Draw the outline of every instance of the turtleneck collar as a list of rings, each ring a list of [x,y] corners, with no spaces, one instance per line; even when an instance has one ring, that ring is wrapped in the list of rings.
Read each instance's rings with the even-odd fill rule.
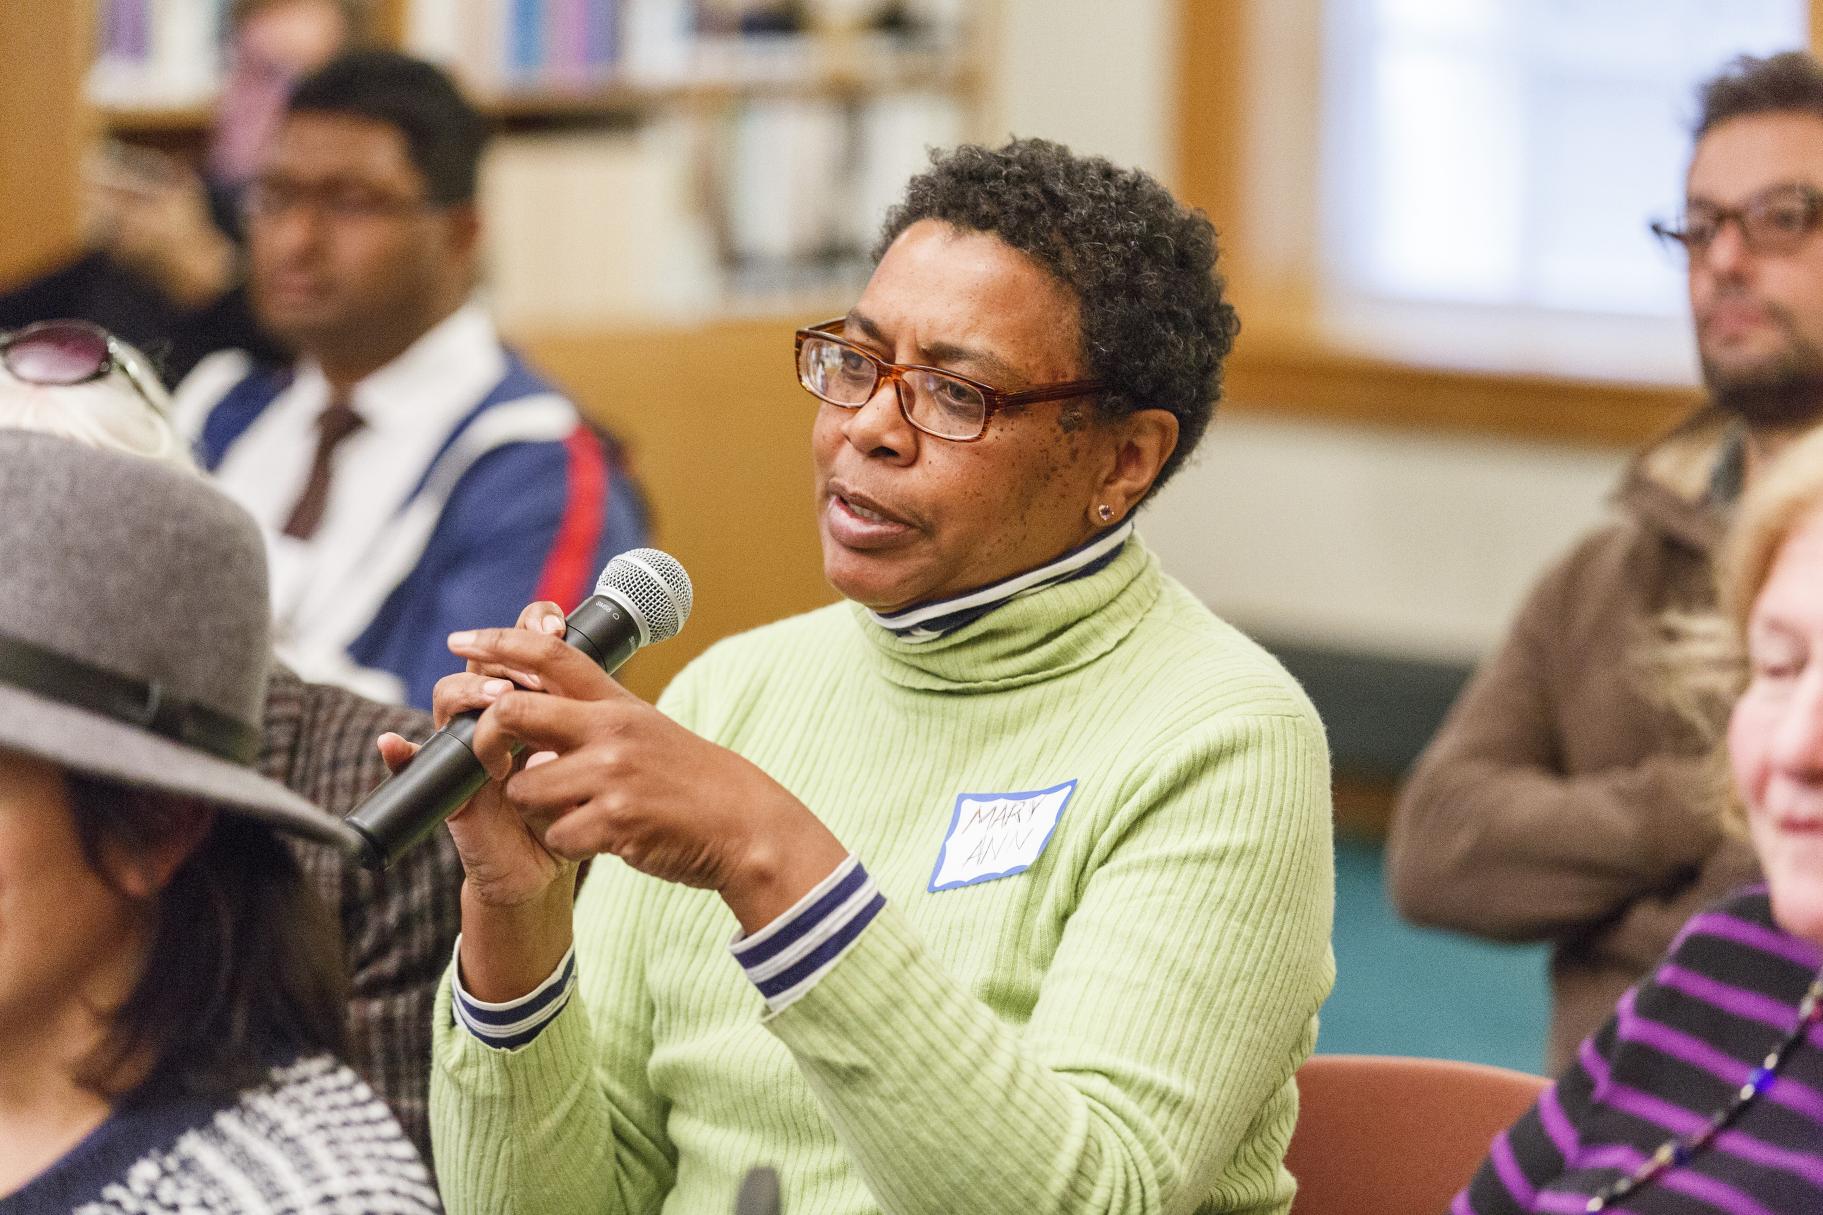
[[[1157,561],[1128,524],[1040,568],[964,597],[970,599],[1004,588],[1011,588],[963,610],[974,614],[954,624],[944,612],[922,623],[943,619],[946,630],[915,637],[892,624],[912,612],[883,617],[851,601],[850,609],[885,678],[908,688],[961,692],[1020,686],[1066,673],[1106,653],[1122,640],[1156,601],[1162,584]]]
[[[984,587],[939,600],[926,602],[892,613],[868,612],[874,623],[908,643],[927,643],[980,619],[1011,600],[1066,580],[1092,575],[1115,558],[1134,530],[1131,518],[1113,530],[1093,538],[1048,563]]]

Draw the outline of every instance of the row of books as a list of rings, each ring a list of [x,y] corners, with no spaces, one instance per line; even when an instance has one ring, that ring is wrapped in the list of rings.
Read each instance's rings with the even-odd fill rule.
[[[91,99],[106,105],[154,107],[182,107],[205,104],[217,90],[221,66],[221,46],[230,0],[97,0],[96,52],[87,84]]]
[[[461,59],[475,50],[475,28],[449,16],[468,8],[541,20],[539,38],[522,31],[512,61],[586,83],[590,62],[607,58],[652,80],[685,73],[733,87],[723,105],[653,105],[637,123],[578,129],[562,122],[526,132],[522,123],[497,139],[484,168],[484,206],[490,233],[489,278],[501,315],[512,323],[538,327],[688,314],[837,289],[864,277],[881,218],[933,146],[952,145],[968,133],[966,94],[943,69],[955,50],[858,24],[841,37],[742,34],[729,16],[738,0],[411,0],[400,12],[412,50],[452,62],[478,96],[505,96],[524,79],[477,80]],[[103,102],[132,107],[200,105],[214,93],[217,48],[229,0],[98,0],[102,22],[92,85]],[[741,89],[827,70],[827,58],[860,53],[866,88]],[[820,0],[858,20],[871,0]],[[556,28],[572,37],[561,52],[546,34]]]
[[[808,46],[835,30],[847,35],[874,30],[874,40],[847,44],[856,56],[870,55],[882,46],[955,44],[966,11],[963,0],[671,0],[406,0],[403,12],[404,48],[447,66],[480,96],[566,92],[611,83],[687,83],[698,79],[737,87],[752,80],[776,80],[804,73]],[[97,50],[90,79],[90,95],[105,106],[180,107],[205,104],[217,89],[229,0],[91,0],[97,4]]]
[[[780,4],[778,0],[412,0],[407,16],[407,46],[451,68],[471,87],[485,94],[554,93],[608,83],[672,85],[695,83],[733,87],[801,79],[815,71],[827,71],[831,39],[855,77],[863,77],[881,55],[909,49],[957,48],[966,11],[956,0],[826,0]]]
[[[670,81],[702,70],[702,54],[725,55],[728,45],[743,45],[750,53],[766,43],[781,46],[829,37],[876,33],[900,44],[955,45],[968,13],[968,0],[410,0],[406,41],[421,53],[451,65],[480,86],[538,90],[617,79]]]
[[[488,90],[579,87],[601,82],[623,70],[646,70],[688,43],[695,27],[695,0],[412,0],[407,12],[406,43],[416,52],[452,68],[471,89]]]

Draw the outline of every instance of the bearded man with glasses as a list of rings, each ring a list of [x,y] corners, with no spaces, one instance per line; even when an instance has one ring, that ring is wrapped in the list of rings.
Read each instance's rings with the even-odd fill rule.
[[[451,1211],[727,1211],[749,1165],[773,1164],[791,1212],[1287,1212],[1295,1184],[1281,1165],[1297,1105],[1293,1075],[1315,1042],[1315,1014],[1333,979],[1328,755],[1316,713],[1282,668],[1168,577],[1134,530],[1134,516],[1197,446],[1213,411],[1236,322],[1214,271],[1214,231],[1147,176],[1032,140],[941,155],[888,219],[870,283],[843,317],[797,333],[796,374],[814,399],[812,498],[827,578],[847,601],[721,642],[677,677],[655,710],[555,639],[564,622],[549,603],[528,608],[520,629],[470,631],[449,640],[471,669],[438,685],[438,714],[481,708],[474,749],[496,778],[448,823],[464,862],[463,935],[435,1024],[433,1123],[439,1173]],[[410,744],[386,738],[388,762],[405,762]],[[578,895],[577,864],[598,856]]]
[[[1682,218],[1651,228],[1687,264],[1690,305],[1708,400],[1697,414],[1637,457],[1615,499],[1625,517],[1586,538],[1536,586],[1506,643],[1481,667],[1415,769],[1395,817],[1388,853],[1388,881],[1400,911],[1419,922],[1503,940],[1544,940],[1554,945],[1549,1068],[1559,1071],[1608,1016],[1623,992],[1656,965],[1687,918],[1756,873],[1745,838],[1727,829],[1709,759],[1713,731],[1678,715],[1651,686],[1655,631],[1666,613],[1700,613],[1714,607],[1712,560],[1726,518],[1745,485],[1790,441],[1823,418],[1823,68],[1809,54],[1789,52],[1762,59],[1744,56],[1704,87]]]

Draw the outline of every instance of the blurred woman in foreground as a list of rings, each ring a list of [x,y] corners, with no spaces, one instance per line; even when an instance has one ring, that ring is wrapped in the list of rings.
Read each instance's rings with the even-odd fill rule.
[[[341,953],[349,983],[339,1014],[348,1031],[343,1056],[388,1105],[421,1153],[429,1153],[428,1102],[431,1006],[456,935],[461,868],[448,839],[431,840],[382,874],[366,870],[339,850],[294,834],[286,840],[310,884],[339,921]],[[0,338],[0,431],[19,430],[57,436],[93,448],[147,458],[195,476],[197,467],[169,422],[170,399],[139,351],[86,321],[50,320]],[[385,730],[420,736],[430,733],[429,717],[410,708],[374,703],[338,687],[305,681],[275,661],[268,670],[257,770],[319,809],[324,818],[341,818],[386,774],[371,740]]]
[[[252,521],[195,475],[140,457],[95,450],[64,438],[0,431],[0,763],[0,1212],[430,1212],[439,1208],[424,1167],[384,1104],[340,1060],[344,990],[333,927],[311,894],[285,834],[342,846],[343,826],[254,769],[270,648],[261,543]]]

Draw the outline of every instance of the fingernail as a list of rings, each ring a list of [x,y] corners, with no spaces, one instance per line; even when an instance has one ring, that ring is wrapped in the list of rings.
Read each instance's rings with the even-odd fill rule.
[[[564,631],[565,623],[563,618],[556,616],[546,616],[541,621],[540,626],[545,633],[555,634]]]
[[[482,686],[482,693],[491,698],[496,698],[510,690],[513,685],[509,680],[495,678],[487,680]]]
[[[449,634],[448,643],[451,647],[465,647],[473,644],[476,636],[474,631],[459,631]]]
[[[524,766],[527,770],[557,759],[557,753],[550,751],[541,751],[535,753],[528,758]]]
[[[515,679],[521,686],[532,689],[542,689],[542,684],[540,677],[535,674],[527,672],[515,672]]]

